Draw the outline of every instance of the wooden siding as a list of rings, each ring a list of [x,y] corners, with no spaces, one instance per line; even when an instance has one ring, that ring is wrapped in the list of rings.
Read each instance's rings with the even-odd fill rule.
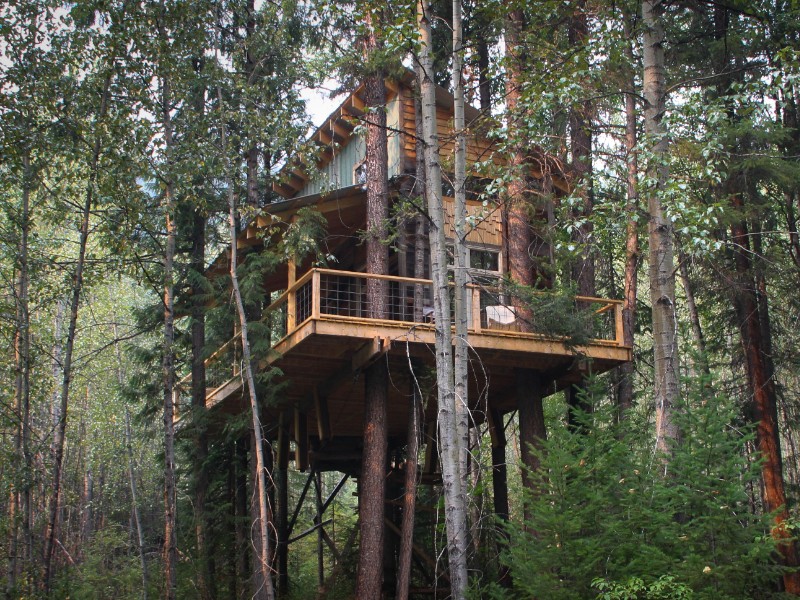
[[[471,243],[498,247],[502,246],[502,226],[501,215],[499,206],[491,204],[486,206],[478,202],[468,202],[467,210],[469,226],[466,242]],[[446,197],[443,200],[445,215],[445,235],[452,240],[455,236],[454,227],[454,199]]]
[[[336,146],[333,151],[333,157],[331,161],[324,165],[300,191],[297,195],[300,197],[328,192],[333,190],[345,188],[353,185],[353,171],[355,166],[364,160],[365,154],[365,141],[359,134],[350,137],[343,147]]]

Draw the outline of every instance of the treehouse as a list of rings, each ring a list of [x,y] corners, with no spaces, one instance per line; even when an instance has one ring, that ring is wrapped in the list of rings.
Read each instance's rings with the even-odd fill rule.
[[[407,438],[409,406],[413,381],[433,381],[424,374],[434,366],[434,329],[427,222],[416,181],[415,100],[410,82],[390,83],[386,109],[388,125],[388,161],[394,235],[389,243],[389,272],[379,275],[366,273],[366,192],[365,143],[359,131],[365,108],[360,89],[348,97],[314,133],[309,143],[316,150],[314,158],[287,164],[274,188],[283,199],[269,205],[240,233],[237,243],[243,261],[275,244],[311,209],[321,215],[325,231],[319,254],[291,259],[264,277],[265,300],[259,312],[270,333],[271,347],[256,357],[259,371],[278,368],[269,385],[281,390],[265,409],[263,419],[277,449],[275,469],[284,471],[291,459],[298,470],[313,473],[336,471],[358,479],[363,445],[365,387],[362,372],[376,361],[387,361],[390,377],[387,423],[390,457],[400,457]],[[468,340],[471,351],[470,395],[474,426],[493,425],[493,443],[502,445],[500,419],[523,402],[515,388],[515,369],[537,372],[543,396],[579,382],[589,373],[603,373],[631,358],[631,349],[623,344],[621,301],[586,297],[552,300],[546,293],[532,295],[533,308],[522,311],[505,281],[509,259],[501,199],[485,193],[491,178],[471,176],[468,191]],[[212,415],[238,414],[250,409],[240,369],[240,341],[234,331],[232,338],[207,359],[206,406]],[[437,483],[435,394],[425,402],[422,481]],[[452,96],[443,89],[437,89],[437,113],[443,165],[452,162]],[[468,163],[500,163],[490,141],[473,131],[468,139]],[[552,326],[566,319],[566,313],[582,316],[586,331],[580,339]],[[387,296],[379,309],[368,306],[366,290],[371,281],[381,281]],[[446,238],[453,240],[453,193],[444,187]],[[178,421],[188,401],[190,377],[178,383],[176,402]],[[568,191],[568,181],[554,166],[551,170],[552,185],[559,194]],[[277,525],[279,547],[291,541],[286,522]],[[542,177],[546,157],[531,161],[532,177]],[[211,267],[223,274],[228,268],[225,254]],[[546,324],[537,320],[537,307],[551,314]],[[478,111],[467,108],[467,121],[478,122]],[[316,526],[322,530],[321,511]],[[387,469],[398,467],[397,459]]]

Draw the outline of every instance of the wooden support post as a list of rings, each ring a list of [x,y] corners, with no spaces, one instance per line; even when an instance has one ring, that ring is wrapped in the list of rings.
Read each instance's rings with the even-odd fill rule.
[[[615,332],[615,340],[618,346],[625,346],[625,336],[623,316],[623,302],[617,302],[614,306]]]
[[[316,507],[317,513],[315,519],[315,523],[318,527],[317,532],[317,555],[318,583],[319,589],[323,587],[325,582],[324,571],[324,563],[323,546],[324,540],[323,536],[322,513],[323,513],[321,472],[315,470],[315,476],[314,480],[316,501]]]
[[[321,394],[318,387],[315,387],[313,391],[314,402],[317,424],[317,431],[321,443],[332,439],[327,398],[327,397]]]
[[[506,454],[506,440],[503,416],[501,412],[495,409],[489,409],[489,428],[491,441],[492,475],[494,511],[500,522],[496,528],[496,537],[498,556],[508,546],[508,533],[504,525],[509,521],[509,507]],[[510,571],[507,565],[501,562],[499,566],[498,581],[502,587],[510,587],[511,583]]]
[[[540,462],[532,449],[540,445],[546,438],[546,431],[542,406],[543,388],[540,374],[530,369],[518,368],[515,371],[516,397],[518,410],[522,475],[522,484],[529,490],[534,492],[531,474],[539,470]],[[531,516],[527,502],[523,506],[524,524],[525,528]]]
[[[426,474],[431,474],[435,472],[438,466],[438,455],[437,434],[438,434],[436,421],[433,420],[427,424],[426,431],[426,441],[427,445],[423,472]]]
[[[308,467],[309,450],[308,441],[308,433],[307,416],[297,408],[294,409],[294,419],[295,441],[296,445],[295,452],[295,461],[297,470],[304,472]]]
[[[288,466],[289,443],[288,419],[286,414],[283,410],[279,417],[279,424],[277,446],[277,467],[275,475],[276,499],[276,528],[277,542],[276,546],[277,586],[279,598],[285,598],[288,593]]]

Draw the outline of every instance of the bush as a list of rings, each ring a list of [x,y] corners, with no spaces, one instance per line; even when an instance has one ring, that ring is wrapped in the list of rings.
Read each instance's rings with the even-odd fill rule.
[[[654,452],[649,425],[632,417],[621,425],[615,424],[611,406],[580,415],[583,423],[573,431],[562,425],[555,428],[541,451],[542,471],[533,474],[537,494],[525,491],[532,516],[524,531],[517,527],[510,530],[512,540],[505,557],[512,570],[514,589],[510,592],[496,588],[489,592],[495,597],[534,597],[544,600],[587,598],[629,599],[648,598],[738,599],[775,598],[772,589],[781,574],[773,559],[773,546],[766,518],[751,514],[746,489],[759,476],[743,454],[750,433],[734,426],[735,413],[723,397],[703,398],[697,393],[678,419],[684,437],[668,463]]]

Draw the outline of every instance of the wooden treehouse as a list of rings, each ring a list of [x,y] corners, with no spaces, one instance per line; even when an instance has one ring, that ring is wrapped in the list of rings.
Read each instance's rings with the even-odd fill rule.
[[[407,436],[412,379],[434,381],[424,373],[434,366],[434,330],[427,233],[420,235],[415,215],[396,212],[396,236],[390,246],[390,271],[384,275],[365,274],[366,249],[361,236],[366,226],[365,143],[358,129],[365,108],[358,89],[311,136],[319,152],[316,165],[295,163],[285,168],[275,190],[284,199],[269,205],[240,235],[237,241],[244,262],[249,254],[264,251],[265,229],[286,228],[305,207],[322,213],[328,228],[322,246],[327,259],[323,267],[312,259],[289,261],[264,278],[266,295],[260,318],[271,328],[272,348],[256,357],[260,371],[278,366],[280,374],[269,385],[280,385],[280,396],[263,409],[266,432],[276,451],[275,474],[284,474],[290,462],[309,475],[300,503],[319,472],[335,471],[356,480],[360,474],[364,427],[364,369],[377,360],[387,361],[390,377],[388,409],[389,479],[402,487],[402,458]],[[502,417],[531,399],[517,396],[514,372],[520,369],[537,372],[543,396],[580,382],[588,372],[601,373],[631,359],[631,349],[623,344],[621,300],[575,297],[574,306],[590,315],[591,332],[580,344],[537,328],[535,322],[524,324],[502,282],[508,269],[501,203],[475,194],[468,201],[470,229],[467,237],[470,271],[468,288],[469,342],[471,349],[470,398],[475,426],[490,425],[493,445],[503,446]],[[390,82],[387,106],[390,193],[396,206],[415,195],[415,102],[411,85]],[[207,389],[206,406],[212,418],[247,412],[249,405],[239,362],[241,358],[239,338],[235,335],[206,361]],[[421,482],[437,484],[435,395],[429,394],[425,403]],[[298,536],[292,529],[296,520],[278,491],[276,520],[279,591],[287,576],[286,550]],[[452,95],[437,89],[437,112],[444,165],[451,160]],[[448,587],[431,556],[417,547],[416,565],[425,573],[417,577],[416,595]],[[369,279],[384,279],[388,293],[381,318],[371,318],[366,291]],[[349,548],[338,548],[325,533],[325,512],[340,484],[327,501],[320,501],[313,529],[338,561]],[[485,161],[492,156],[491,143],[473,133],[468,141],[468,162]],[[190,377],[178,383],[176,406],[178,422],[189,401]],[[447,237],[453,239],[453,200],[444,188]],[[228,268],[225,254],[211,268],[223,273]],[[567,191],[565,179],[553,174],[555,187]],[[396,535],[396,525],[387,516],[387,536]],[[478,118],[477,111],[467,108],[467,120]],[[473,189],[483,180],[474,179]]]

